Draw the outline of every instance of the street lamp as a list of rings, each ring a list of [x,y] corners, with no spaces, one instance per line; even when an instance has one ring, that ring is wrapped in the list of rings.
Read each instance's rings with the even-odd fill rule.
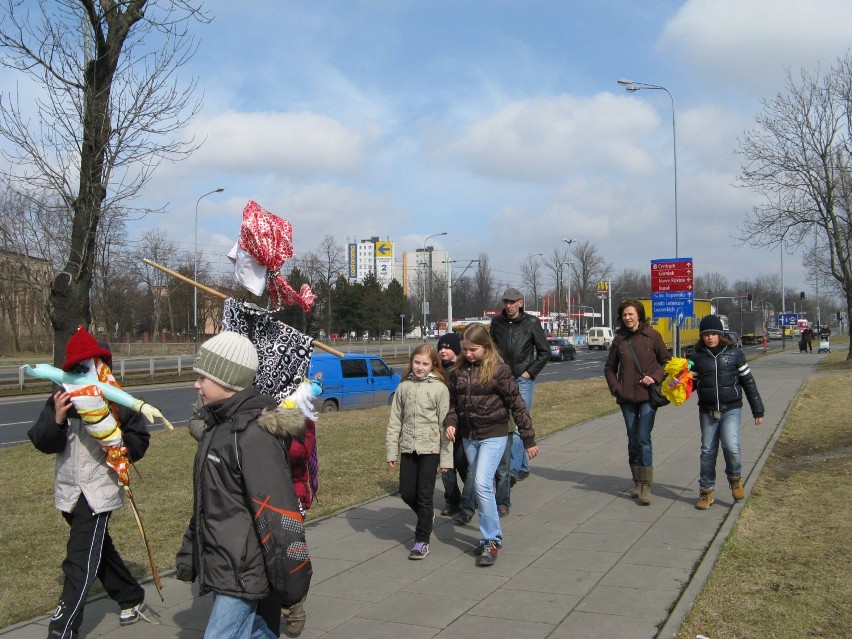
[[[678,207],[677,155],[675,105],[672,93],[665,86],[634,81],[622,78],[617,80],[618,84],[624,86],[628,92],[636,92],[643,89],[656,90],[660,90],[666,92],[670,98],[672,113],[673,149],[674,189],[674,215],[675,237],[675,258],[679,257]],[[680,356],[680,341],[679,328],[676,322],[674,324],[674,338],[675,356]]]
[[[571,329],[573,324],[571,304],[571,261],[569,255],[568,264],[568,300],[567,304],[568,320],[568,329],[569,337],[571,334]],[[568,245],[570,250],[570,245],[577,241],[576,239],[562,239]]]
[[[217,188],[199,197],[196,203],[195,208],[194,241],[193,280],[197,282],[198,254],[198,207],[201,200],[205,197],[214,193],[220,193],[224,191],[224,188]],[[195,349],[197,352],[199,335],[198,328],[198,287],[194,287],[194,333]]]
[[[423,306],[422,310],[423,314],[423,333],[422,338],[425,338],[425,333],[427,326],[427,300],[426,302],[427,291],[426,278],[424,278],[423,287]],[[440,236],[446,236],[448,232],[440,232],[426,237],[423,244],[424,259],[427,252],[427,244],[430,239]],[[431,278],[431,251],[429,251],[429,262],[427,263],[425,259],[423,263],[430,271],[429,277]]]

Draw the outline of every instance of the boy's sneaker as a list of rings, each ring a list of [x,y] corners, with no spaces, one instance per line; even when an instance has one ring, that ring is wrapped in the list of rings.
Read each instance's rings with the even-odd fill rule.
[[[429,553],[429,548],[428,543],[424,542],[417,542],[410,550],[408,558],[411,560],[417,560],[424,559]]]
[[[696,503],[695,506],[696,509],[705,510],[709,508],[714,502],[714,489],[710,488],[700,488],[699,498]]]
[[[501,519],[509,514],[509,508],[505,506],[501,505],[502,506],[498,506],[498,515]]]
[[[140,603],[128,609],[122,609],[119,616],[119,621],[122,626],[134,624],[142,617],[141,610],[144,604],[145,603]]]
[[[469,550],[470,554],[475,555],[473,556],[479,557],[482,553],[485,543],[482,539],[478,543]]]
[[[482,567],[492,566],[496,560],[498,552],[498,547],[495,541],[486,541],[483,546],[482,551],[477,560],[477,566]]]

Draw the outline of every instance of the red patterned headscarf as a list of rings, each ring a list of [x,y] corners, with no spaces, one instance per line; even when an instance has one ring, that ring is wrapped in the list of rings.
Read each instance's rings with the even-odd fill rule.
[[[244,210],[239,240],[239,246],[253,257],[256,261],[267,269],[267,285],[271,304],[278,307],[286,304],[299,306],[309,313],[315,297],[308,284],[303,284],[297,293],[281,274],[280,269],[294,254],[292,242],[292,227],[289,222],[265,210],[256,201],[249,201]]]

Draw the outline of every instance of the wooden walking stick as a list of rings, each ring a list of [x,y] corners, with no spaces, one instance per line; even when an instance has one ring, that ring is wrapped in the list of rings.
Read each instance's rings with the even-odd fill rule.
[[[227,295],[221,292],[199,283],[175,271],[146,258],[143,258],[143,262],[195,287],[201,291],[223,300],[227,299]],[[313,345],[318,348],[341,358],[345,357],[343,352],[317,340],[313,340]]]

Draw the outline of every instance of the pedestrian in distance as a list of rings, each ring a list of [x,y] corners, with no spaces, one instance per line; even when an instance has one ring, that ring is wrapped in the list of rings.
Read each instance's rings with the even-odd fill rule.
[[[462,356],[450,372],[450,409],[444,422],[448,439],[454,442],[461,439],[469,463],[479,510],[480,541],[477,550],[477,566],[492,566],[503,543],[503,537],[494,489],[494,476],[507,445],[509,417],[513,416],[528,457],[533,460],[538,453],[533,426],[512,371],[501,359],[487,329],[479,324],[473,324],[465,330],[462,339]]]
[[[176,557],[176,578],[189,582],[199,581],[199,594],[213,593],[215,597],[205,633],[205,639],[244,637],[272,639],[277,636],[257,612],[258,602],[274,595],[283,607],[289,608],[305,599],[313,573],[303,525],[304,516],[292,482],[288,460],[287,434],[276,412],[277,401],[251,387],[258,368],[258,353],[249,338],[226,330],[201,345],[193,370],[199,375],[194,384],[204,407],[202,416],[205,424],[196,452],[193,473],[193,514]]]
[[[108,463],[105,443],[113,441],[131,462],[141,460],[149,445],[149,435],[142,414],[106,401],[89,386],[64,387],[50,397],[28,435],[36,449],[44,453],[56,455],[55,505],[70,528],[65,559],[62,563],[63,585],[59,602],[49,622],[47,635],[49,639],[74,639],[78,636],[88,593],[96,578],[100,580],[108,596],[117,602],[120,609],[119,624],[128,625],[140,620],[145,591],[128,569],[113,543],[108,526],[111,514],[123,505],[124,493],[117,470]],[[118,386],[111,373],[112,354],[107,345],[97,341],[81,326],[66,345],[66,359],[61,368],[67,372],[80,374]]]
[[[393,469],[399,468],[399,489],[401,498],[417,516],[414,544],[411,548],[408,557],[412,560],[420,560],[428,556],[434,517],[433,495],[439,466],[442,473],[453,472],[451,445],[442,426],[449,407],[449,394],[443,369],[436,350],[431,345],[423,344],[414,349],[392,402],[386,435],[387,464]]]
[[[638,497],[642,505],[650,505],[653,479],[653,449],[651,436],[657,409],[649,400],[649,386],[661,382],[665,375],[664,366],[671,356],[659,333],[647,323],[644,305],[639,300],[624,300],[619,307],[618,314],[620,323],[612,343],[604,369],[605,377],[608,387],[621,409],[625,423],[628,441],[628,459],[634,483],[633,497]]]
[[[456,525],[463,525],[470,522],[475,511],[475,498],[472,481],[468,481],[468,474],[469,468],[461,441],[451,442],[453,457],[453,470],[441,474],[444,490],[445,505],[440,515],[451,517]],[[453,332],[440,336],[437,345],[437,350],[445,375],[448,376],[450,370],[461,353],[461,344],[459,336]],[[463,487],[459,486],[459,479],[462,483]]]
[[[489,331],[498,352],[502,359],[510,368],[515,378],[529,414],[532,410],[535,380],[550,359],[550,349],[544,331],[538,318],[525,312],[522,292],[510,286],[502,295],[504,310],[492,319]],[[511,504],[510,496],[512,484],[524,480],[529,474],[528,458],[522,440],[515,435],[515,424],[510,422],[506,457],[498,468],[497,499],[499,515],[503,517],[508,514]]]
[[[743,394],[748,400],[755,425],[762,424],[764,415],[764,406],[743,351],[725,337],[720,317],[710,314],[702,319],[699,326],[700,336],[692,358],[692,370],[698,394],[699,420],[701,435],[699,494],[695,507],[701,510],[707,510],[715,499],[716,462],[720,443],[725,461],[725,471],[734,501],[744,499],[740,443],[740,432]]]

